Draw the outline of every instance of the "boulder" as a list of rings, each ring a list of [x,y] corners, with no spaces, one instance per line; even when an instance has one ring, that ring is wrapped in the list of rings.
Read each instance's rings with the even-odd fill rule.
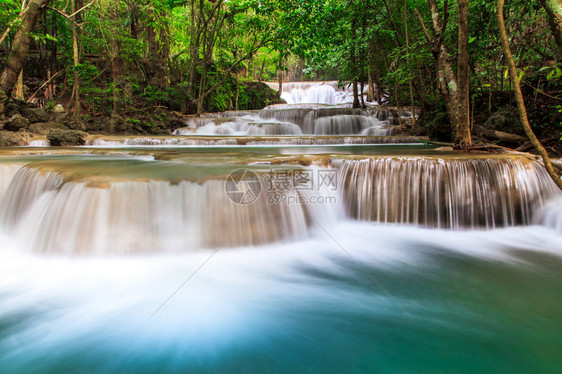
[[[48,122],[49,118],[48,114],[44,109],[40,108],[24,108],[21,112],[23,116],[27,118],[28,119],[30,123],[47,122]]]
[[[80,131],[67,129],[67,130],[60,129],[54,128],[56,129],[50,129],[47,134],[47,138],[52,146],[77,146],[85,144],[85,139],[88,135],[87,133]]]
[[[0,131],[0,147],[11,146],[24,146],[28,145],[31,138],[30,134],[25,132],[20,132],[4,131]]]
[[[69,130],[69,128],[62,124],[57,123],[53,122],[42,122],[38,123],[30,124],[29,129],[31,133],[43,135],[47,135],[50,130],[52,129]]]
[[[524,136],[525,134],[524,130],[520,122],[518,113],[516,109],[511,107],[504,107],[499,110],[491,115],[482,127],[489,130],[497,130],[508,133],[521,135]],[[483,132],[481,128],[479,132]]]
[[[4,130],[16,132],[25,129],[29,126],[29,121],[25,118],[19,114],[15,114],[5,123],[3,128]]]
[[[21,106],[16,103],[13,101],[12,101],[8,103],[5,108],[5,112],[4,112],[6,116],[11,117],[17,114],[20,115],[21,115]]]
[[[5,106],[9,99],[5,92],[4,91],[0,89],[0,114],[5,112]]]

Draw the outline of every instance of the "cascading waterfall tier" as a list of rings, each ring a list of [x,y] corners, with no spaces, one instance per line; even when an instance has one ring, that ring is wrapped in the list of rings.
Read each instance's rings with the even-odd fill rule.
[[[186,120],[187,127],[175,130],[174,135],[206,135],[237,136],[258,135],[262,136],[281,135],[357,135],[386,136],[395,134],[397,128],[403,119],[411,117],[411,113],[389,109],[356,109],[343,107],[313,106],[295,108],[281,105],[276,105],[261,111],[235,111],[224,112],[222,117],[195,118]]]
[[[320,219],[334,215],[335,206],[308,204],[303,200],[306,195],[315,192],[284,190],[283,195],[293,197],[289,200],[272,200],[273,191],[265,189],[268,176],[260,174],[262,190],[252,202],[245,204],[233,202],[228,194],[227,176],[206,176],[197,181],[184,180],[176,181],[139,178],[124,180],[99,175],[95,169],[92,175],[50,172],[35,168],[33,163],[31,167],[23,167],[14,175],[0,206],[0,222],[3,229],[15,234],[22,246],[33,252],[80,255],[125,254],[188,251],[204,248],[210,249],[263,244],[273,242],[306,238],[311,225]],[[241,181],[237,188],[247,189],[249,181]]]
[[[306,238],[319,222],[324,228],[345,217],[374,222],[408,224],[454,230],[505,227],[535,222],[559,230],[562,222],[559,201],[549,208],[548,204],[562,196],[549,178],[540,162],[524,157],[509,155],[496,155],[492,157],[428,156],[299,156],[296,165],[320,163],[325,166],[283,166],[267,165],[267,157],[250,167],[258,173],[261,191],[254,200],[244,204],[235,204],[226,192],[229,172],[245,165],[196,165],[175,161],[144,161],[140,159],[114,159],[68,156],[62,160],[35,162],[26,166],[3,164],[0,168],[2,194],[0,204],[0,225],[4,232],[33,252],[79,255],[125,254],[184,251],[252,245]],[[271,182],[267,173],[272,170],[299,170],[310,174],[320,170],[337,176],[335,188],[298,189],[294,186],[282,191],[266,188]],[[245,182],[238,187],[247,189]],[[290,163],[290,157],[282,163]]]
[[[471,228],[493,228],[532,223],[534,214],[546,202],[560,196],[560,192],[548,176],[541,163],[524,157],[504,156],[489,158],[387,157],[360,159],[333,159],[332,164],[337,169],[347,213],[352,218],[376,222],[412,224],[427,227],[458,229]],[[552,226],[558,225],[555,213],[544,218]]]
[[[263,135],[255,136],[218,137],[214,136],[190,136],[186,135],[170,137],[150,137],[144,136],[140,137],[136,136],[121,137],[109,136],[108,137],[100,136],[92,137],[86,141],[86,146],[101,147],[139,147],[154,146],[158,147],[181,146],[226,146],[249,145],[348,145],[403,144],[423,143],[428,141],[427,137],[404,136],[373,135],[372,134],[360,136],[308,136],[304,135],[298,136],[288,136],[284,135],[276,136]]]

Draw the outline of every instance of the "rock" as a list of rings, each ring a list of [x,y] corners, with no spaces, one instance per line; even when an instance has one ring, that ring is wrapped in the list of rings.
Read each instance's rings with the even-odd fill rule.
[[[30,123],[47,122],[48,122],[49,118],[48,114],[44,109],[40,108],[25,108],[23,109],[22,110],[22,115],[28,119]]]
[[[9,99],[8,97],[3,90],[0,89],[0,113],[4,113],[6,103],[7,103]]]
[[[56,113],[64,113],[65,111],[64,107],[60,104],[58,104],[54,107],[53,112]]]
[[[4,130],[16,132],[21,130],[27,128],[29,124],[29,121],[25,118],[19,114],[14,114],[10,119],[10,120],[5,123],[3,128]]]
[[[30,133],[22,132],[0,131],[0,146],[4,147],[7,146],[24,146],[28,145],[31,138]]]
[[[516,109],[511,107],[504,107],[499,110],[491,115],[482,127],[489,130],[497,130],[508,133],[524,136],[525,134],[524,130],[520,122],[518,113]],[[481,128],[479,132],[482,133],[482,129]]]
[[[53,122],[48,122],[44,123],[40,122],[41,123],[35,123],[30,125],[29,128],[30,132],[33,133],[43,135],[47,135],[50,130],[52,129],[69,130],[69,128],[62,124],[57,123]]]
[[[81,131],[73,130],[65,130],[54,128],[56,129],[50,129],[47,134],[47,138],[52,146],[76,146],[85,144],[85,138],[89,135],[86,133]]]
[[[454,148],[449,146],[444,146],[436,148],[432,151],[446,152],[450,152],[454,151]]]
[[[5,110],[5,115],[9,117],[12,117],[17,114],[17,115],[21,115],[21,108],[19,105],[12,101],[7,104]]]

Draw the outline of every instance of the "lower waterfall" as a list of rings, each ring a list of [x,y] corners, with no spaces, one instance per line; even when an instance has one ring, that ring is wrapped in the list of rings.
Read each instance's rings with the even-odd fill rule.
[[[335,159],[331,162],[337,170],[348,215],[356,219],[388,223],[403,223],[431,227],[457,229],[491,228],[531,224],[534,213],[548,201],[560,195],[560,191],[549,177],[541,163],[521,157],[471,159],[408,157],[384,157],[358,160]]]

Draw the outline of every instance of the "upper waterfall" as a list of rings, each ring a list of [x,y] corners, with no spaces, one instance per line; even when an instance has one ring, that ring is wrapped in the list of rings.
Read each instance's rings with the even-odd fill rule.
[[[353,102],[353,94],[348,85],[343,88],[339,86],[337,81],[329,81],[321,82],[284,82],[282,86],[282,91],[281,98],[285,100],[288,104],[325,104],[330,105],[349,104]],[[272,88],[279,91],[279,83],[273,82],[266,83]]]

